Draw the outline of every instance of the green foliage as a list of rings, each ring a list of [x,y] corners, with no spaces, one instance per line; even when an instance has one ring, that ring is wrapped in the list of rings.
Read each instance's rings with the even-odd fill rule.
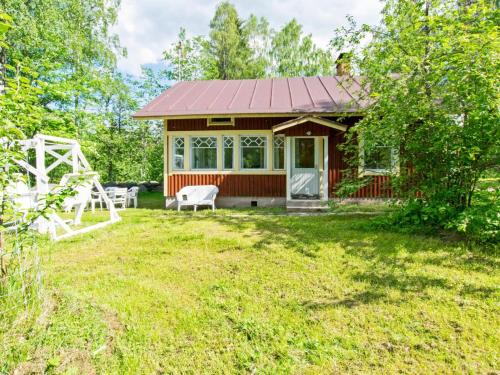
[[[170,80],[182,81],[200,79],[205,75],[207,75],[213,61],[207,60],[203,50],[206,48],[206,41],[201,37],[188,38],[185,29],[181,28],[178,34],[178,41],[174,43],[164,52],[163,57],[169,64],[169,68],[163,71],[166,77]]]
[[[2,4],[12,17],[15,27],[0,26],[0,28],[11,48],[0,50],[0,64],[4,69],[6,80],[5,96],[0,111],[2,124],[22,129],[27,138],[39,132],[78,139],[93,166],[101,175],[104,181],[108,178],[119,181],[128,180],[161,179],[163,162],[158,162],[162,155],[161,136],[157,124],[140,124],[131,120],[131,115],[143,104],[165,88],[164,78],[145,67],[144,78],[139,82],[116,72],[116,56],[124,53],[110,29],[116,20],[119,1],[92,0],[84,2],[77,0],[33,0],[28,3],[22,0],[5,0]]]
[[[271,53],[273,62],[271,75],[276,76],[282,76],[287,77],[302,76],[329,75],[333,73],[334,63],[331,53],[323,50],[315,46],[311,35],[303,36],[302,27],[294,18],[278,32],[274,36],[272,40]]]
[[[393,185],[399,196],[407,202],[408,223],[431,222],[440,227],[446,226],[449,220],[472,205],[477,183],[486,170],[499,164],[500,146],[500,128],[498,79],[500,48],[498,34],[498,9],[492,2],[483,0],[463,4],[448,0],[404,1],[388,0],[385,5],[380,26],[372,28],[365,26],[358,28],[354,24],[340,32],[333,42],[334,47],[352,52],[354,64],[365,79],[366,99],[370,104],[365,116],[351,131],[346,151],[350,156],[350,168],[357,170],[360,162],[357,140],[362,137],[364,147],[368,152],[381,142],[399,151],[400,174],[392,176]],[[359,48],[359,43],[365,36],[372,39],[365,48]]]
[[[207,53],[212,57],[214,66],[216,67],[216,77],[207,76],[206,78],[233,79],[249,78],[246,73],[251,54],[248,44],[248,39],[243,30],[243,20],[239,18],[236,8],[231,3],[224,1],[218,5],[215,14],[210,23],[210,27],[209,38],[207,46]]]
[[[474,201],[472,205],[461,212],[446,225],[449,229],[453,229],[463,234],[472,241],[484,244],[496,244],[500,243],[500,187],[496,183],[497,187],[491,186],[474,193]]]
[[[181,29],[177,42],[171,45],[164,53],[164,59],[169,65],[166,74],[173,80],[214,79],[234,79],[326,75],[332,73],[334,64],[330,50],[317,47],[312,40],[312,35],[303,35],[302,26],[294,19],[277,32],[270,28],[268,20],[264,17],[258,17],[252,14],[245,20],[240,18],[234,5],[226,1],[219,4],[210,23],[210,30],[208,38],[197,36],[193,38],[187,38],[185,29]]]
[[[271,65],[271,43],[273,34],[273,30],[270,28],[269,21],[264,17],[259,18],[252,14],[251,14],[248,19],[244,22],[243,31],[245,38],[247,38],[249,47],[251,51],[252,55],[247,65],[248,75],[249,78],[263,78],[269,76]]]
[[[42,92],[38,95],[45,111],[39,125],[26,133],[29,137],[42,130],[47,133],[71,136],[83,132],[85,127],[92,127],[98,119],[87,112],[96,104],[97,92],[103,89],[103,78],[113,68],[116,58],[114,53],[122,53],[115,36],[108,31],[115,21],[118,1],[91,0],[84,2],[77,0],[34,0],[27,2],[23,0],[4,0],[2,6],[11,15],[16,26],[7,33],[7,42],[11,47],[2,57],[6,64],[16,66],[19,60],[36,75]]]

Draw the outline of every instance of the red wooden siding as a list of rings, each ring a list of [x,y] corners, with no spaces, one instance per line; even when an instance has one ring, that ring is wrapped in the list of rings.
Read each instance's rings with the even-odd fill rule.
[[[176,119],[168,120],[167,126],[169,131],[176,131],[221,130],[263,130],[261,129],[269,130],[273,126],[289,120],[292,118],[282,117],[271,118],[261,117],[257,117],[253,118],[235,118],[235,126],[207,126],[207,118],[199,119]]]
[[[216,174],[177,174],[168,176],[168,195],[172,196],[184,186],[193,185],[216,185],[219,189],[219,196],[237,196],[274,197],[286,197],[286,175],[240,175],[230,174],[226,175]]]
[[[328,181],[330,190],[329,195],[331,197],[335,197],[334,188],[342,179],[342,170],[346,168],[346,164],[344,160],[342,152],[338,149],[338,145],[345,141],[343,133],[332,133],[329,138],[329,162]],[[352,195],[353,198],[388,198],[393,196],[389,183],[389,176],[373,176],[370,184],[362,188]]]

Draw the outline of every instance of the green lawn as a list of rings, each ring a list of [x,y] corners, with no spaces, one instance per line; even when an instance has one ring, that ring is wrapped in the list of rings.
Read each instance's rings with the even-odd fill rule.
[[[12,340],[11,352],[5,354],[5,371],[42,369],[50,373],[106,373],[115,374],[162,373],[250,373],[265,374],[288,373],[310,374],[325,373],[493,373],[500,369],[499,326],[499,289],[498,256],[475,250],[467,250],[458,243],[445,243],[435,238],[371,231],[364,225],[371,219],[366,216],[285,216],[281,210],[226,210],[176,213],[159,209],[157,195],[143,195],[141,201],[146,208],[121,212],[123,221],[108,228],[59,243],[45,243],[42,250],[47,300],[35,329]]]

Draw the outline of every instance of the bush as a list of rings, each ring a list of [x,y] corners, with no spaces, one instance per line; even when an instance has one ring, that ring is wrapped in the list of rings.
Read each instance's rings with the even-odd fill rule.
[[[500,188],[489,187],[476,193],[473,205],[460,213],[452,220],[448,221],[447,228],[452,229],[464,234],[470,240],[475,242],[484,244],[488,243],[497,245],[500,241]]]
[[[390,215],[376,220],[373,224],[377,227],[390,228],[390,229],[399,228],[403,231],[415,231],[431,233],[440,230],[451,230],[463,235],[468,242],[478,243],[482,245],[497,245],[500,241],[500,188],[490,186],[479,189],[475,192],[473,201],[471,206],[461,210],[448,203],[437,203],[420,199],[414,199],[406,202],[396,211]]]

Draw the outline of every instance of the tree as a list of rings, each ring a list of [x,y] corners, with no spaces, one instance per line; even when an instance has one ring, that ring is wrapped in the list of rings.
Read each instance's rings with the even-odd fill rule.
[[[303,76],[326,75],[331,74],[333,69],[333,60],[329,51],[317,47],[312,40],[312,35],[303,36],[302,27],[294,18],[277,33],[273,36],[271,53],[272,59],[272,66],[271,71],[273,76],[283,76],[287,77],[298,76]]]
[[[243,22],[239,17],[234,5],[226,1],[220,4],[217,8],[215,14],[210,23],[209,39],[205,46],[205,50],[212,59],[216,68],[215,72],[206,72],[216,74],[216,76],[204,76],[208,79],[234,79],[249,78],[248,69],[251,53],[248,43],[247,35],[243,31]]]
[[[123,53],[118,44],[117,38],[110,31],[110,27],[116,20],[118,0],[88,0],[84,2],[77,0],[2,0],[3,9],[11,15],[16,26],[7,33],[6,40],[11,48],[3,52],[0,59],[7,64],[15,65],[17,61],[23,61],[24,65],[37,75],[37,79],[42,85],[43,91],[40,95],[40,101],[47,110],[39,128],[33,129],[34,133],[42,128],[63,135],[74,135],[77,131],[81,133],[88,126],[93,126],[92,117],[86,116],[95,104],[96,94],[101,89],[100,78],[115,66],[116,53]]]
[[[163,54],[164,60],[168,61],[169,65],[166,70],[164,70],[166,77],[171,80],[182,81],[199,79],[203,77],[204,73],[209,70],[205,67],[211,62],[203,52],[206,45],[206,40],[199,36],[192,38],[188,38],[185,29],[181,28],[178,34],[178,40],[169,47]]]
[[[245,39],[248,40],[248,45],[252,53],[250,60],[247,67],[248,71],[248,76],[252,78],[262,78],[266,77],[270,74],[271,60],[271,45],[273,30],[270,28],[268,20],[264,17],[259,18],[252,14],[244,23],[243,27],[243,31]]]
[[[26,154],[16,141],[24,138],[26,132],[40,124],[45,111],[39,99],[41,90],[34,74],[21,61],[17,61],[15,66],[2,63],[0,67],[0,262],[0,314],[2,318],[0,322],[2,331],[9,332],[15,320],[17,327],[24,321],[35,320],[32,308],[38,306],[40,294],[39,256],[33,251],[36,247],[36,237],[31,235],[30,226],[56,208],[60,208],[64,199],[70,195],[69,189],[64,189],[60,192],[47,194],[37,197],[37,210],[20,211],[16,203],[19,193],[15,188],[18,183],[25,183],[29,180],[17,163],[20,160],[25,160]],[[6,40],[6,33],[14,27],[12,17],[0,11],[0,55],[6,56],[5,51],[10,48]],[[9,352],[9,344],[2,341],[1,345],[5,353]],[[15,229],[9,237],[5,236],[6,230]]]
[[[400,174],[392,177],[394,187],[411,209],[411,221],[436,223],[443,225],[470,206],[479,178],[490,168],[499,164],[500,145],[498,73],[499,65],[498,11],[493,2],[483,0],[463,3],[447,0],[401,1],[387,0],[382,13],[381,26],[357,28],[354,24],[340,31],[333,43],[339,50],[355,52],[360,40],[367,36],[371,38],[371,42],[353,57],[365,81],[365,87],[370,104],[362,121],[352,128],[347,149],[351,151],[350,167],[357,168],[359,163],[357,140],[361,137],[367,151],[381,141],[399,150]]]
[[[104,181],[115,182],[137,182],[162,179],[163,167],[162,123],[158,121],[144,121],[138,122],[132,119],[133,113],[138,110],[140,102],[144,103],[150,100],[165,88],[162,76],[156,77],[152,69],[146,69],[148,76],[137,80],[116,72],[107,77],[106,89],[102,90],[98,101],[100,105],[96,108],[99,119],[94,127],[85,134],[84,146],[89,160]]]

